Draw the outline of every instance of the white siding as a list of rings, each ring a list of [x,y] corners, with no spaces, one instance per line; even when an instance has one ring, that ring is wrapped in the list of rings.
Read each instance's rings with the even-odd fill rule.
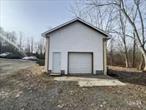
[[[93,56],[94,64],[93,63],[94,72],[95,74],[95,70],[103,70],[103,43],[102,38],[105,37],[105,36],[99,33],[87,26],[79,22],[76,22],[72,24],[58,30],[54,32],[49,35],[50,37],[50,42],[49,59],[49,69],[52,70],[52,52],[61,52],[61,68],[63,71],[64,69],[67,75],[68,57],[68,52],[93,52]]]

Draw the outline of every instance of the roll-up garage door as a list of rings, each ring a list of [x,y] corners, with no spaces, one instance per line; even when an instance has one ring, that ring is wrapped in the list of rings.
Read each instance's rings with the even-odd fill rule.
[[[91,75],[92,71],[92,65],[93,67],[92,62],[92,57],[93,57],[92,53],[83,53],[85,52],[81,53],[83,52],[79,53],[75,52],[76,53],[69,53],[69,66],[68,64],[69,68],[69,74],[86,74],[90,73]]]

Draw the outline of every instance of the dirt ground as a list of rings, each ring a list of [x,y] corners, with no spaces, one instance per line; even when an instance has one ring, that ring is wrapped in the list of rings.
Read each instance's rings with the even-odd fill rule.
[[[110,75],[116,78],[125,83],[126,83],[126,86],[94,87],[79,87],[76,82],[71,81],[69,82],[60,81],[56,81],[55,82],[54,77],[50,77],[46,74],[39,74],[42,73],[42,68],[37,65],[30,67],[26,69],[19,70],[18,72],[14,72],[13,74],[8,74],[7,76],[0,79],[0,110],[100,110],[146,110],[146,73],[130,71],[125,71],[124,69],[118,68],[110,67],[110,71]]]
[[[19,59],[6,59],[0,58],[0,77],[10,74],[14,73],[15,71],[29,67],[32,65],[36,64],[35,63],[31,61],[27,61]]]

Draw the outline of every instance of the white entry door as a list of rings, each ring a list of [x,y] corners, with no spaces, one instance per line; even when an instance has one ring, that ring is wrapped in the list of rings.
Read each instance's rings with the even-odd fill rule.
[[[92,73],[92,54],[90,53],[69,53],[69,73],[72,74],[85,74]]]
[[[61,53],[59,52],[53,52],[53,71],[52,69],[53,73],[60,73],[61,71]]]

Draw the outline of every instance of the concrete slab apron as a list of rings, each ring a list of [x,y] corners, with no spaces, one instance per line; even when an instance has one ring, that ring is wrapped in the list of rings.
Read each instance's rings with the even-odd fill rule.
[[[126,85],[126,84],[116,79],[112,78],[96,78],[98,77],[94,78],[82,77],[77,77],[73,76],[75,77],[70,76],[72,77],[68,76],[64,76],[62,77],[54,77],[54,80],[59,81],[75,81],[79,83],[77,84],[81,87],[87,87],[102,86],[122,86]]]

